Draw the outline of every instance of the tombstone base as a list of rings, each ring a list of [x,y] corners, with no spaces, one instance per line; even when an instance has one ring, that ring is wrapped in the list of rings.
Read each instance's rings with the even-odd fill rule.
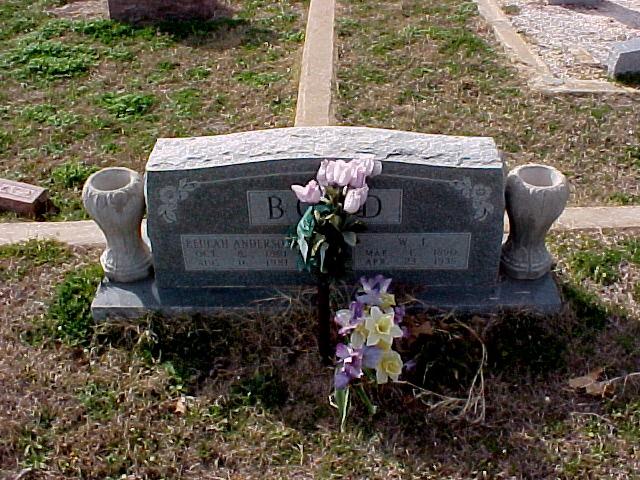
[[[173,317],[194,314],[212,314],[232,310],[239,310],[258,307],[275,310],[285,309],[289,304],[280,292],[296,295],[300,292],[299,288],[290,290],[261,287],[250,288],[244,287],[214,287],[208,288],[163,290],[157,288],[153,279],[132,283],[117,283],[103,281],[99,286],[91,308],[94,319],[100,321],[110,317],[138,318],[150,313]],[[557,285],[549,273],[541,278],[536,280],[519,280],[504,278],[496,287],[485,289],[474,287],[430,287],[414,296],[428,308],[447,310],[453,310],[462,314],[479,314],[524,311],[546,314],[558,313],[563,305]]]

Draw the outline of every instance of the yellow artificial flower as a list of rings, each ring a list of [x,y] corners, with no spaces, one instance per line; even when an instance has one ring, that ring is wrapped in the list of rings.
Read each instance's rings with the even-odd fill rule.
[[[398,381],[398,378],[401,373],[403,365],[402,359],[398,353],[392,350],[384,351],[380,358],[378,365],[376,367],[376,380],[378,384],[382,384],[387,383],[390,377],[394,382]]]
[[[395,301],[395,297],[394,294],[389,293],[385,292],[380,294],[380,308],[384,310],[386,310],[396,305]]]
[[[368,333],[366,342],[367,346],[373,346],[381,342],[391,345],[394,338],[401,337],[403,333],[399,326],[394,323],[394,314],[393,310],[388,310],[385,314],[378,306],[371,307],[370,313],[365,322],[365,326]]]
[[[365,344],[367,339],[368,333],[364,323],[360,323],[351,333],[350,342],[353,348],[357,349],[363,347]]]

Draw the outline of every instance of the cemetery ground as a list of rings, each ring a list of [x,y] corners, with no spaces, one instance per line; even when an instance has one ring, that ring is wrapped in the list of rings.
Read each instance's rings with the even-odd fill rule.
[[[0,4],[0,177],[37,184],[48,188],[59,213],[51,219],[66,220],[86,218],[81,205],[80,191],[87,175],[100,168],[119,165],[142,170],[155,140],[160,137],[219,134],[261,128],[292,126],[297,92],[297,64],[304,36],[305,3],[297,0],[268,1],[258,0],[240,0],[228,2],[231,16],[210,21],[168,23],[153,27],[134,27],[104,19],[66,19],[53,16],[49,11],[65,2],[50,0],[10,0]],[[12,220],[11,214],[0,214],[3,221]]]
[[[100,251],[38,241],[0,247],[0,477],[15,478],[556,478],[633,478],[640,469],[640,379],[633,374],[640,371],[640,243],[637,231],[556,234],[549,241],[559,263],[555,272],[568,303],[561,315],[545,318],[526,315],[458,317],[432,314],[412,319],[412,336],[403,347],[419,361],[407,378],[423,389],[404,384],[383,386],[373,397],[381,411],[371,419],[357,404],[344,434],[339,433],[336,413],[328,404],[333,372],[318,362],[311,292],[302,291],[282,316],[268,315],[269,299],[253,314],[226,313],[209,319],[141,320],[94,325],[88,310],[102,272],[97,262]],[[14,0],[0,4],[0,80],[0,175],[47,185],[61,210],[56,219],[81,218],[79,189],[93,169],[117,164],[141,170],[156,137],[212,134],[293,124],[296,61],[301,45],[304,2],[237,1],[234,19],[182,25],[184,29],[129,27],[107,21],[59,20],[42,13],[61,2]],[[573,186],[572,205],[640,204],[639,110],[637,99],[626,96],[546,96],[529,90],[470,3],[456,0],[404,1],[356,0],[342,3],[338,21],[340,45],[338,114],[341,123],[449,134],[494,136],[510,166],[535,161],[553,165],[567,174]],[[584,376],[596,381],[586,390],[578,382]]]
[[[640,244],[638,232],[552,235],[553,252],[562,260],[555,270],[569,304],[561,315],[545,319],[525,315],[471,317],[460,322],[450,315],[423,315],[414,322],[411,337],[419,337],[418,367],[405,378],[447,398],[430,395],[403,384],[387,384],[373,395],[380,412],[370,419],[357,403],[345,434],[339,434],[337,414],[328,404],[333,370],[321,366],[316,350],[311,292],[303,292],[283,315],[274,316],[261,309],[252,314],[226,313],[205,321],[201,318],[165,320],[151,318],[93,326],[89,308],[101,271],[95,260],[99,251],[40,241],[0,247],[0,383],[3,388],[0,410],[0,471],[5,478],[459,478],[633,478],[639,470],[640,408],[640,378],[624,376],[637,371],[640,364],[640,282]],[[577,387],[576,379],[587,374],[602,381],[591,394]],[[481,366],[482,376],[475,385],[465,419],[459,418],[473,378]]]
[[[339,124],[390,128],[439,134],[489,136],[494,138],[509,167],[530,162],[542,163],[556,167],[567,176],[572,187],[571,205],[626,205],[640,203],[640,130],[640,103],[637,95],[547,95],[530,88],[525,78],[509,61],[486,22],[479,17],[475,3],[461,0],[407,1],[379,0],[338,1],[337,23],[339,58],[337,68],[338,82],[337,111]]]

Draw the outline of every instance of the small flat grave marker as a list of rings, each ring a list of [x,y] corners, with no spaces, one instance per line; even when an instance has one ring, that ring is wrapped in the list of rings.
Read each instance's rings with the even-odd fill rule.
[[[46,210],[48,203],[48,197],[47,190],[43,188],[25,183],[4,179],[0,179],[0,211],[10,211],[22,215],[32,217],[36,217],[42,214]]]

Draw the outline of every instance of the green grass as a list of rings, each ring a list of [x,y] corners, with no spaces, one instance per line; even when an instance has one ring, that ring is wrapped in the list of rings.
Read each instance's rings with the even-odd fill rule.
[[[51,186],[50,172],[57,167],[69,163],[100,167],[125,166],[142,171],[155,141],[160,137],[209,135],[261,128],[293,125],[296,85],[294,68],[302,43],[306,4],[297,0],[283,0],[275,3],[239,0],[233,4],[233,16],[210,21],[170,22],[152,26],[134,26],[108,20],[71,20],[55,18],[46,11],[61,4],[56,0],[7,0],[0,7],[0,176],[45,186]],[[60,213],[49,216],[50,220],[84,219],[80,198],[80,186],[65,187],[56,182],[53,195]]]
[[[104,108],[110,113],[119,119],[129,120],[142,117],[150,110],[155,101],[154,95],[148,95],[128,93],[116,93],[110,92],[103,95],[99,100],[98,104]]]
[[[618,281],[620,276],[619,269],[623,261],[635,263],[640,265],[640,249],[636,240],[628,240],[612,247],[606,246],[596,242],[585,245],[583,250],[575,251],[569,254],[567,259],[567,263],[574,277],[580,282],[587,279],[602,285],[610,285]]]
[[[48,264],[52,265],[64,263],[70,259],[71,253],[67,247],[55,241],[46,241],[33,239],[23,243],[4,245],[0,245],[0,280],[6,281],[20,279],[24,277],[29,270]]]
[[[57,288],[55,296],[49,308],[48,317],[52,330],[53,335],[73,344],[84,345],[90,343],[93,321],[91,314],[91,303],[95,294],[97,286],[103,275],[102,268],[98,266],[90,266],[76,272],[70,273]]]
[[[60,128],[71,126],[77,124],[80,120],[80,116],[64,110],[58,110],[54,105],[46,103],[32,106],[29,106],[22,110],[21,115],[27,120],[31,120],[37,123]]]

